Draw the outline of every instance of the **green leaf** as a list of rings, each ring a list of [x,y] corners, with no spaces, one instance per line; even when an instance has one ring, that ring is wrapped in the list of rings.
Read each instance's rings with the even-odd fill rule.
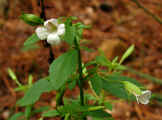
[[[43,92],[47,92],[51,91],[51,87],[52,89],[50,82],[48,80],[50,79],[47,77],[42,79],[41,79],[34,83],[30,89],[26,92],[24,97],[17,102],[18,105],[23,106],[34,104],[39,98]]]
[[[50,77],[50,81],[53,87],[53,89],[57,90],[67,82],[69,77],[71,76],[69,75],[72,75],[76,70],[78,59],[77,52],[76,50],[72,50],[68,52],[63,54],[63,55],[60,56],[54,61],[53,62],[50,66],[50,71],[49,69]]]
[[[107,119],[112,117],[112,115],[102,110],[99,110],[95,111],[87,112],[86,115],[90,116],[94,119],[92,120],[96,119],[94,120],[99,120],[99,117],[101,119],[102,117],[102,120],[107,120]]]
[[[104,77],[103,84],[104,82],[103,87],[103,89],[115,96],[123,99],[130,100],[135,100],[135,97],[134,96],[129,94],[127,90],[125,89],[125,85],[121,82],[127,81],[134,84],[139,87],[142,88],[143,86],[137,81],[135,79],[124,76],[113,74],[115,75],[111,75]]]
[[[21,49],[21,51],[25,52],[26,51],[39,49],[41,47],[39,45],[35,44],[30,44],[32,45],[23,46]]]
[[[79,22],[75,24],[73,24],[76,28],[76,37],[79,42],[82,38],[83,34],[83,30],[86,29],[90,28],[90,26],[87,26],[80,22]]]
[[[81,46],[80,48],[88,52],[94,52],[95,50],[87,47],[85,46]]]
[[[85,96],[85,100],[88,101],[90,100],[97,101],[97,98],[94,96],[90,94],[86,93],[84,94]]]
[[[63,115],[67,114],[68,113],[72,114],[70,115],[79,113],[84,112],[82,113],[87,112],[94,111],[104,109],[104,106],[94,106],[88,105],[82,106],[79,104],[73,102],[72,104],[67,104],[58,108],[58,111]]]
[[[9,120],[20,120],[20,116],[21,117],[25,114],[23,112],[19,112],[15,114],[10,117]]]
[[[18,80],[16,75],[12,70],[11,68],[8,68],[8,72],[9,76],[13,79],[11,80],[14,80],[19,87],[22,86],[20,82]]]
[[[120,64],[127,58],[131,55],[134,50],[134,45],[131,45],[123,55],[119,63]]]
[[[106,66],[111,65],[111,62],[104,56],[96,56],[96,60],[95,58],[96,63],[102,65],[102,66]]]
[[[109,93],[110,93],[115,96],[123,99],[128,99],[129,97],[128,98],[128,93],[125,89],[124,85],[122,83],[115,81],[111,81],[103,80],[104,85],[103,83],[103,89]]]
[[[112,104],[106,101],[105,103],[104,101],[104,105],[107,109],[112,110],[112,106],[113,108]]]
[[[73,90],[73,87],[74,89],[77,83],[77,80],[75,78],[74,80],[70,82],[68,86],[70,90]]]
[[[105,77],[107,81],[128,81],[136,85],[137,85],[137,86],[142,88],[144,86],[136,80],[132,78],[125,76],[113,74],[111,75],[109,75]]]
[[[141,95],[142,93],[141,89],[134,84],[128,81],[123,81],[123,83],[125,87],[125,88],[129,93],[134,94]]]
[[[44,106],[39,108],[38,108],[32,111],[32,115],[34,115],[38,113],[46,111],[50,109],[50,106]]]
[[[35,33],[33,34],[24,42],[24,46],[28,46],[33,44],[40,40],[36,34]]]
[[[38,25],[40,25],[44,23],[44,20],[37,16],[32,14],[23,14],[20,16],[20,20],[21,19],[28,24],[33,26]]]
[[[42,114],[42,117],[55,117],[60,115],[60,113],[56,110],[50,110]]]
[[[131,68],[127,67],[125,67],[126,69],[124,70],[126,70],[141,77],[144,78],[145,78],[155,83],[162,85],[162,79],[157,78],[152,76],[145,73],[139,72]]]
[[[97,74],[93,75],[90,79],[91,83],[93,89],[97,95],[100,95],[101,89],[102,91],[102,78],[98,75]]]
[[[31,115],[32,105],[28,105],[30,106],[26,106],[25,111],[25,118],[28,119],[29,119]]]
[[[19,91],[23,91],[24,92],[29,89],[29,85],[23,85],[14,89],[16,92]]]
[[[65,32],[64,39],[69,45],[73,45],[74,44],[74,40],[76,35],[76,30],[75,26],[72,26],[72,22],[70,18],[68,18],[65,23]]]

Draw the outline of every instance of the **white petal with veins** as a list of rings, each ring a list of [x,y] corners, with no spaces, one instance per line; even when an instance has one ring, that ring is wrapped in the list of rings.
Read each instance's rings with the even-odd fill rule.
[[[56,26],[58,26],[58,20],[54,18],[47,20],[44,22],[44,26],[47,26],[49,22],[55,25]]]
[[[45,40],[49,34],[46,28],[44,27],[38,27],[38,29],[37,27],[35,31],[37,35],[41,40]]]
[[[141,95],[136,95],[137,102],[143,104],[148,104],[149,102],[150,97],[151,99],[151,91],[147,90],[145,91],[143,91]]]
[[[63,35],[65,32],[65,25],[63,24],[59,24],[57,32],[58,35]]]
[[[56,45],[60,44],[61,41],[59,36],[55,33],[50,33],[52,34],[49,34],[47,38],[47,42],[50,44]]]
[[[43,27],[39,27],[36,29],[36,33],[38,37],[42,40],[46,40],[47,38],[47,42],[50,44],[57,45],[61,42],[61,37],[60,39],[61,35],[63,35],[65,32],[65,25],[63,24],[58,24],[58,20],[54,18],[47,20],[44,22],[44,26]]]

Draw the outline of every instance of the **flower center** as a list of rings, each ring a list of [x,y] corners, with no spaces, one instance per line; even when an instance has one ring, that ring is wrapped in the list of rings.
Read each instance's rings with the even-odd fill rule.
[[[56,32],[57,30],[57,26],[50,22],[49,21],[46,27],[49,32]]]

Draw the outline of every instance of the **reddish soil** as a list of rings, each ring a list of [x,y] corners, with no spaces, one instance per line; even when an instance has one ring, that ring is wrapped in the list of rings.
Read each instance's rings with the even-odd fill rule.
[[[46,0],[46,12],[47,18],[66,16],[77,16],[81,22],[92,25],[92,29],[84,31],[85,39],[92,41],[88,46],[95,49],[99,48],[104,41],[107,47],[112,46],[111,42],[114,40],[118,40],[124,44],[125,49],[133,43],[136,47],[133,59],[128,60],[125,64],[128,65],[137,70],[162,79],[162,24],[160,24],[141,9],[138,8],[135,3],[130,0],[60,0]],[[35,81],[42,77],[48,75],[48,49],[43,47],[43,45],[39,42],[40,48],[32,51],[22,52],[23,42],[33,33],[35,28],[28,25],[19,19],[22,12],[39,15],[41,10],[38,4],[33,0],[19,0],[21,1],[13,0],[8,0],[9,3],[3,3],[4,13],[0,10],[0,82],[0,120],[4,120],[8,119],[9,114],[12,110],[17,98],[18,100],[23,93],[17,93],[13,90],[16,86],[15,82],[11,80],[6,71],[8,67],[12,68],[16,73],[20,82],[24,84],[27,83],[28,75],[32,74]],[[162,109],[160,104],[155,101],[148,105],[143,105],[135,103],[122,102],[114,103],[114,109],[112,113],[115,120],[162,120],[161,113],[162,115]],[[162,19],[162,0],[140,0],[140,3]],[[149,89],[154,92],[158,93],[162,93],[161,85],[153,83],[145,79],[126,73],[127,75],[135,77]],[[55,106],[55,102],[51,102],[50,99],[56,94],[46,94],[41,97],[41,101],[36,104],[36,107],[46,105]],[[56,57],[67,50],[67,45],[65,44],[53,48],[53,51]],[[83,59],[85,62],[94,58],[97,53],[90,54],[92,53],[83,52]],[[67,91],[66,96],[72,96],[72,91]],[[120,52],[120,45],[113,55]],[[21,108],[16,108],[16,111],[21,111]],[[74,92],[78,93],[77,87]],[[36,120],[35,116],[32,120]],[[54,120],[53,118],[48,120]],[[106,42],[109,41],[109,44]]]

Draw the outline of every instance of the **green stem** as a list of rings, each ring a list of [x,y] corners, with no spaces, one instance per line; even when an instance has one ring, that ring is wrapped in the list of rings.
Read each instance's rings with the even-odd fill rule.
[[[139,0],[131,0],[135,3],[136,3],[137,6],[142,9],[149,15],[153,17],[158,23],[162,24],[162,20],[157,16],[151,12],[146,8],[141,5],[138,1]]]
[[[58,92],[57,90],[56,99],[56,108],[57,108],[61,105],[63,105],[63,99],[64,93],[66,89],[66,87],[62,87]]]
[[[83,76],[82,67],[82,63],[81,56],[80,47],[78,43],[76,37],[74,41],[75,42],[75,46],[78,53],[78,63],[79,75],[79,79],[78,83],[80,90],[80,103],[83,107],[84,105],[84,98],[83,85]]]
[[[46,41],[48,40],[44,40],[43,43],[43,44],[45,48],[49,48],[49,55],[50,55],[48,60],[49,64],[51,64],[55,58],[54,54],[52,50],[52,46]],[[40,17],[45,20],[46,20],[46,16],[45,9],[44,0],[40,0],[39,3],[40,1],[41,8],[41,12]]]

